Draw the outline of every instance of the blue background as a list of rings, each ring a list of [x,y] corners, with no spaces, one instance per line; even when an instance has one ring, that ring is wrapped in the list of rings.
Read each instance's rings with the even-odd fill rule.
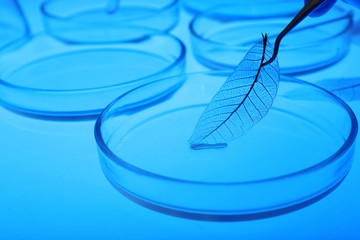
[[[298,211],[272,218],[241,222],[205,222],[178,218],[151,211],[132,202],[117,192],[104,177],[98,160],[93,132],[94,121],[70,122],[52,122],[19,116],[0,107],[0,147],[0,239],[209,239],[360,239],[359,221],[360,213],[360,193],[359,189],[360,179],[360,146],[357,146],[353,166],[348,176],[334,192],[318,202]],[[301,79],[312,81],[323,78],[344,77],[359,77],[360,73],[358,58],[360,54],[360,38],[356,35],[349,54],[342,62],[322,71],[299,77]],[[186,71],[191,72],[206,70],[193,59],[189,38],[188,23],[192,16],[181,9],[179,25],[171,32],[184,41],[188,49]],[[38,13],[36,1],[21,0],[21,3],[28,17],[32,19],[31,24],[33,33],[42,31],[41,19]],[[360,101],[349,103],[360,119]]]

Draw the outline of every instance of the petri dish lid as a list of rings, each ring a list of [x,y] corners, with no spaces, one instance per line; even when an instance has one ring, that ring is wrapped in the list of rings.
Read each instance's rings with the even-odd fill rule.
[[[43,34],[38,35],[20,49],[0,55],[0,63],[2,67],[0,73],[0,89],[2,93],[0,97],[1,104],[15,111],[36,117],[67,118],[71,119],[89,117],[99,114],[102,110],[111,100],[136,87],[152,81],[156,78],[182,73],[185,54],[185,48],[180,40],[168,34],[158,33],[147,37],[140,41],[129,43],[105,44],[67,44]]]
[[[124,41],[135,41],[151,34],[153,30],[164,32],[168,32],[177,24],[178,18],[178,0],[159,0],[155,1],[139,0],[80,0],[76,1],[68,0],[48,0],[43,3],[41,7],[44,25],[47,32],[53,36],[63,41],[81,43],[113,42]]]
[[[269,40],[274,43],[277,36],[291,20],[293,17],[281,17],[245,19],[229,17],[222,13],[232,9],[232,5],[224,5],[208,11],[193,18],[190,27],[194,54],[196,59],[203,65],[212,69],[221,70],[232,70],[240,61],[245,54],[254,43],[261,40],[261,33],[264,32],[268,33]],[[348,53],[351,42],[353,23],[353,14],[351,10],[339,7],[334,7],[327,14],[320,18],[307,18],[297,26],[283,38],[278,56],[280,67],[282,74],[293,75],[297,75],[322,69],[340,61]]]
[[[282,75],[277,98],[266,117],[241,138],[229,143],[227,148],[218,149],[192,150],[188,144],[188,140],[203,110],[230,73],[209,72],[204,73],[184,75],[156,81],[129,92],[111,103],[100,115],[95,126],[95,137],[99,151],[98,152],[103,172],[113,186],[127,197],[142,205],[163,213],[188,218],[215,221],[247,220],[273,216],[295,210],[308,205],[320,199],[336,188],[345,177],[351,166],[358,127],[355,115],[346,103],[332,94],[314,85]]]

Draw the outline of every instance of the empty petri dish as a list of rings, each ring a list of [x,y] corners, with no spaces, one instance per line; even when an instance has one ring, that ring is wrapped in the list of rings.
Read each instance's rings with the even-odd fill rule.
[[[170,30],[177,24],[178,18],[178,0],[159,0],[155,1],[139,0],[82,0],[78,1],[66,0],[48,0],[43,3],[41,7],[44,25],[48,33],[57,38],[67,42],[103,42],[134,41],[150,34],[152,29],[159,31],[166,32]]]
[[[291,16],[298,12],[303,5],[303,1],[299,0],[285,1],[287,0],[254,0],[250,1],[242,0],[243,1],[235,0],[214,0],[210,1],[206,0],[183,0],[183,5],[186,10],[191,13],[198,14],[220,5],[225,4],[231,5],[234,7],[229,8],[222,12],[225,15],[232,16],[236,16],[244,18],[263,18],[277,16]]]
[[[308,83],[286,76],[282,76],[277,98],[267,116],[242,137],[228,144],[227,148],[195,150],[191,149],[188,141],[203,110],[230,73],[218,72],[209,72],[174,77],[156,81],[129,92],[111,103],[100,115],[95,126],[95,134],[101,166],[105,175],[113,186],[125,196],[146,207],[168,214],[186,218],[216,221],[247,220],[273,216],[298,209],[319,200],[334,189],[345,177],[351,166],[358,127],[356,117],[350,108],[340,99],[327,91]],[[316,96],[316,100],[307,98],[310,94]]]
[[[229,18],[221,13],[232,7],[229,5],[218,8],[197,16],[193,19],[190,25],[191,37],[195,58],[203,65],[212,69],[222,69],[220,70],[232,69],[237,65],[245,54],[254,43],[261,40],[261,33],[268,33],[269,40],[274,43],[277,36],[291,20],[291,17],[276,17],[265,19],[253,19]],[[348,52],[351,41],[353,22],[353,13],[349,10],[339,7],[335,7],[323,16],[319,18],[307,18],[284,37],[281,43],[278,56],[281,71],[283,74],[294,75],[318,70],[324,68],[341,60]]]
[[[21,49],[0,56],[0,63],[2,67],[0,73],[0,100],[2,104],[13,110],[36,117],[58,117],[73,118],[97,115],[113,99],[130,90],[162,76],[167,76],[182,73],[185,55],[185,48],[181,41],[171,35],[159,33],[148,37],[140,41],[129,43],[107,44],[66,44],[45,35],[39,35]]]

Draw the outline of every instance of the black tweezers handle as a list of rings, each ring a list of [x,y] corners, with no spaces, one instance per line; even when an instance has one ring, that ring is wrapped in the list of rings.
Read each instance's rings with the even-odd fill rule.
[[[292,20],[278,36],[276,39],[275,43],[274,50],[272,57],[266,62],[261,65],[264,66],[272,62],[276,57],[278,53],[280,42],[284,36],[306,17],[314,10],[327,0],[309,0],[304,6]]]

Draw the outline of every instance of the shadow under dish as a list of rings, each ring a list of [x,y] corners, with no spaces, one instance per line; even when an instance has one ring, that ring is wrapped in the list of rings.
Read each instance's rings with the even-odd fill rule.
[[[192,74],[160,80],[141,87],[130,92],[115,100],[105,109],[96,122],[95,134],[101,166],[106,177],[121,193],[140,204],[160,212],[181,217],[212,221],[226,221],[247,220],[273,216],[298,209],[320,199],[333,190],[347,174],[351,166],[358,127],[354,113],[344,102],[335,96],[311,84],[288,77],[282,76],[278,95],[268,115],[242,137],[228,144],[226,148],[219,149],[191,150],[188,140],[203,110],[230,73],[208,73]],[[317,101],[296,98],[292,100],[291,95],[293,91],[317,95]]]
[[[21,49],[0,56],[0,64],[2,68],[0,72],[0,89],[2,93],[0,97],[1,104],[14,111],[35,117],[68,118],[72,119],[95,115],[99,114],[108,103],[115,98],[136,87],[155,80],[160,77],[182,73],[185,55],[185,48],[181,41],[171,35],[159,33],[137,42],[114,44],[83,44],[79,45],[65,44],[43,35],[38,35]]]
[[[196,16],[190,24],[191,40],[193,48],[193,53],[196,59],[203,65],[212,69],[233,70],[254,43],[261,40],[261,32],[267,33],[270,41],[274,43],[277,36],[291,20],[293,17],[274,17],[265,19],[261,18],[257,19],[245,19],[238,17],[229,17],[222,13],[233,7],[229,5],[217,8]],[[281,72],[282,74],[293,75],[297,75],[322,69],[340,61],[348,53],[351,42],[353,23],[353,13],[349,10],[338,7],[335,7],[323,16],[319,18],[307,18],[286,35],[281,43],[278,56]]]
[[[150,34],[154,31],[167,32],[174,28],[178,21],[178,0],[159,0],[155,1],[139,0],[119,0],[118,7],[114,6],[114,9],[109,9],[108,4],[112,1],[104,0],[47,0],[42,4],[41,9],[44,25],[48,33],[54,37],[66,42],[77,43],[121,42],[128,41],[135,41],[141,39]],[[117,0],[112,0],[115,4]]]

